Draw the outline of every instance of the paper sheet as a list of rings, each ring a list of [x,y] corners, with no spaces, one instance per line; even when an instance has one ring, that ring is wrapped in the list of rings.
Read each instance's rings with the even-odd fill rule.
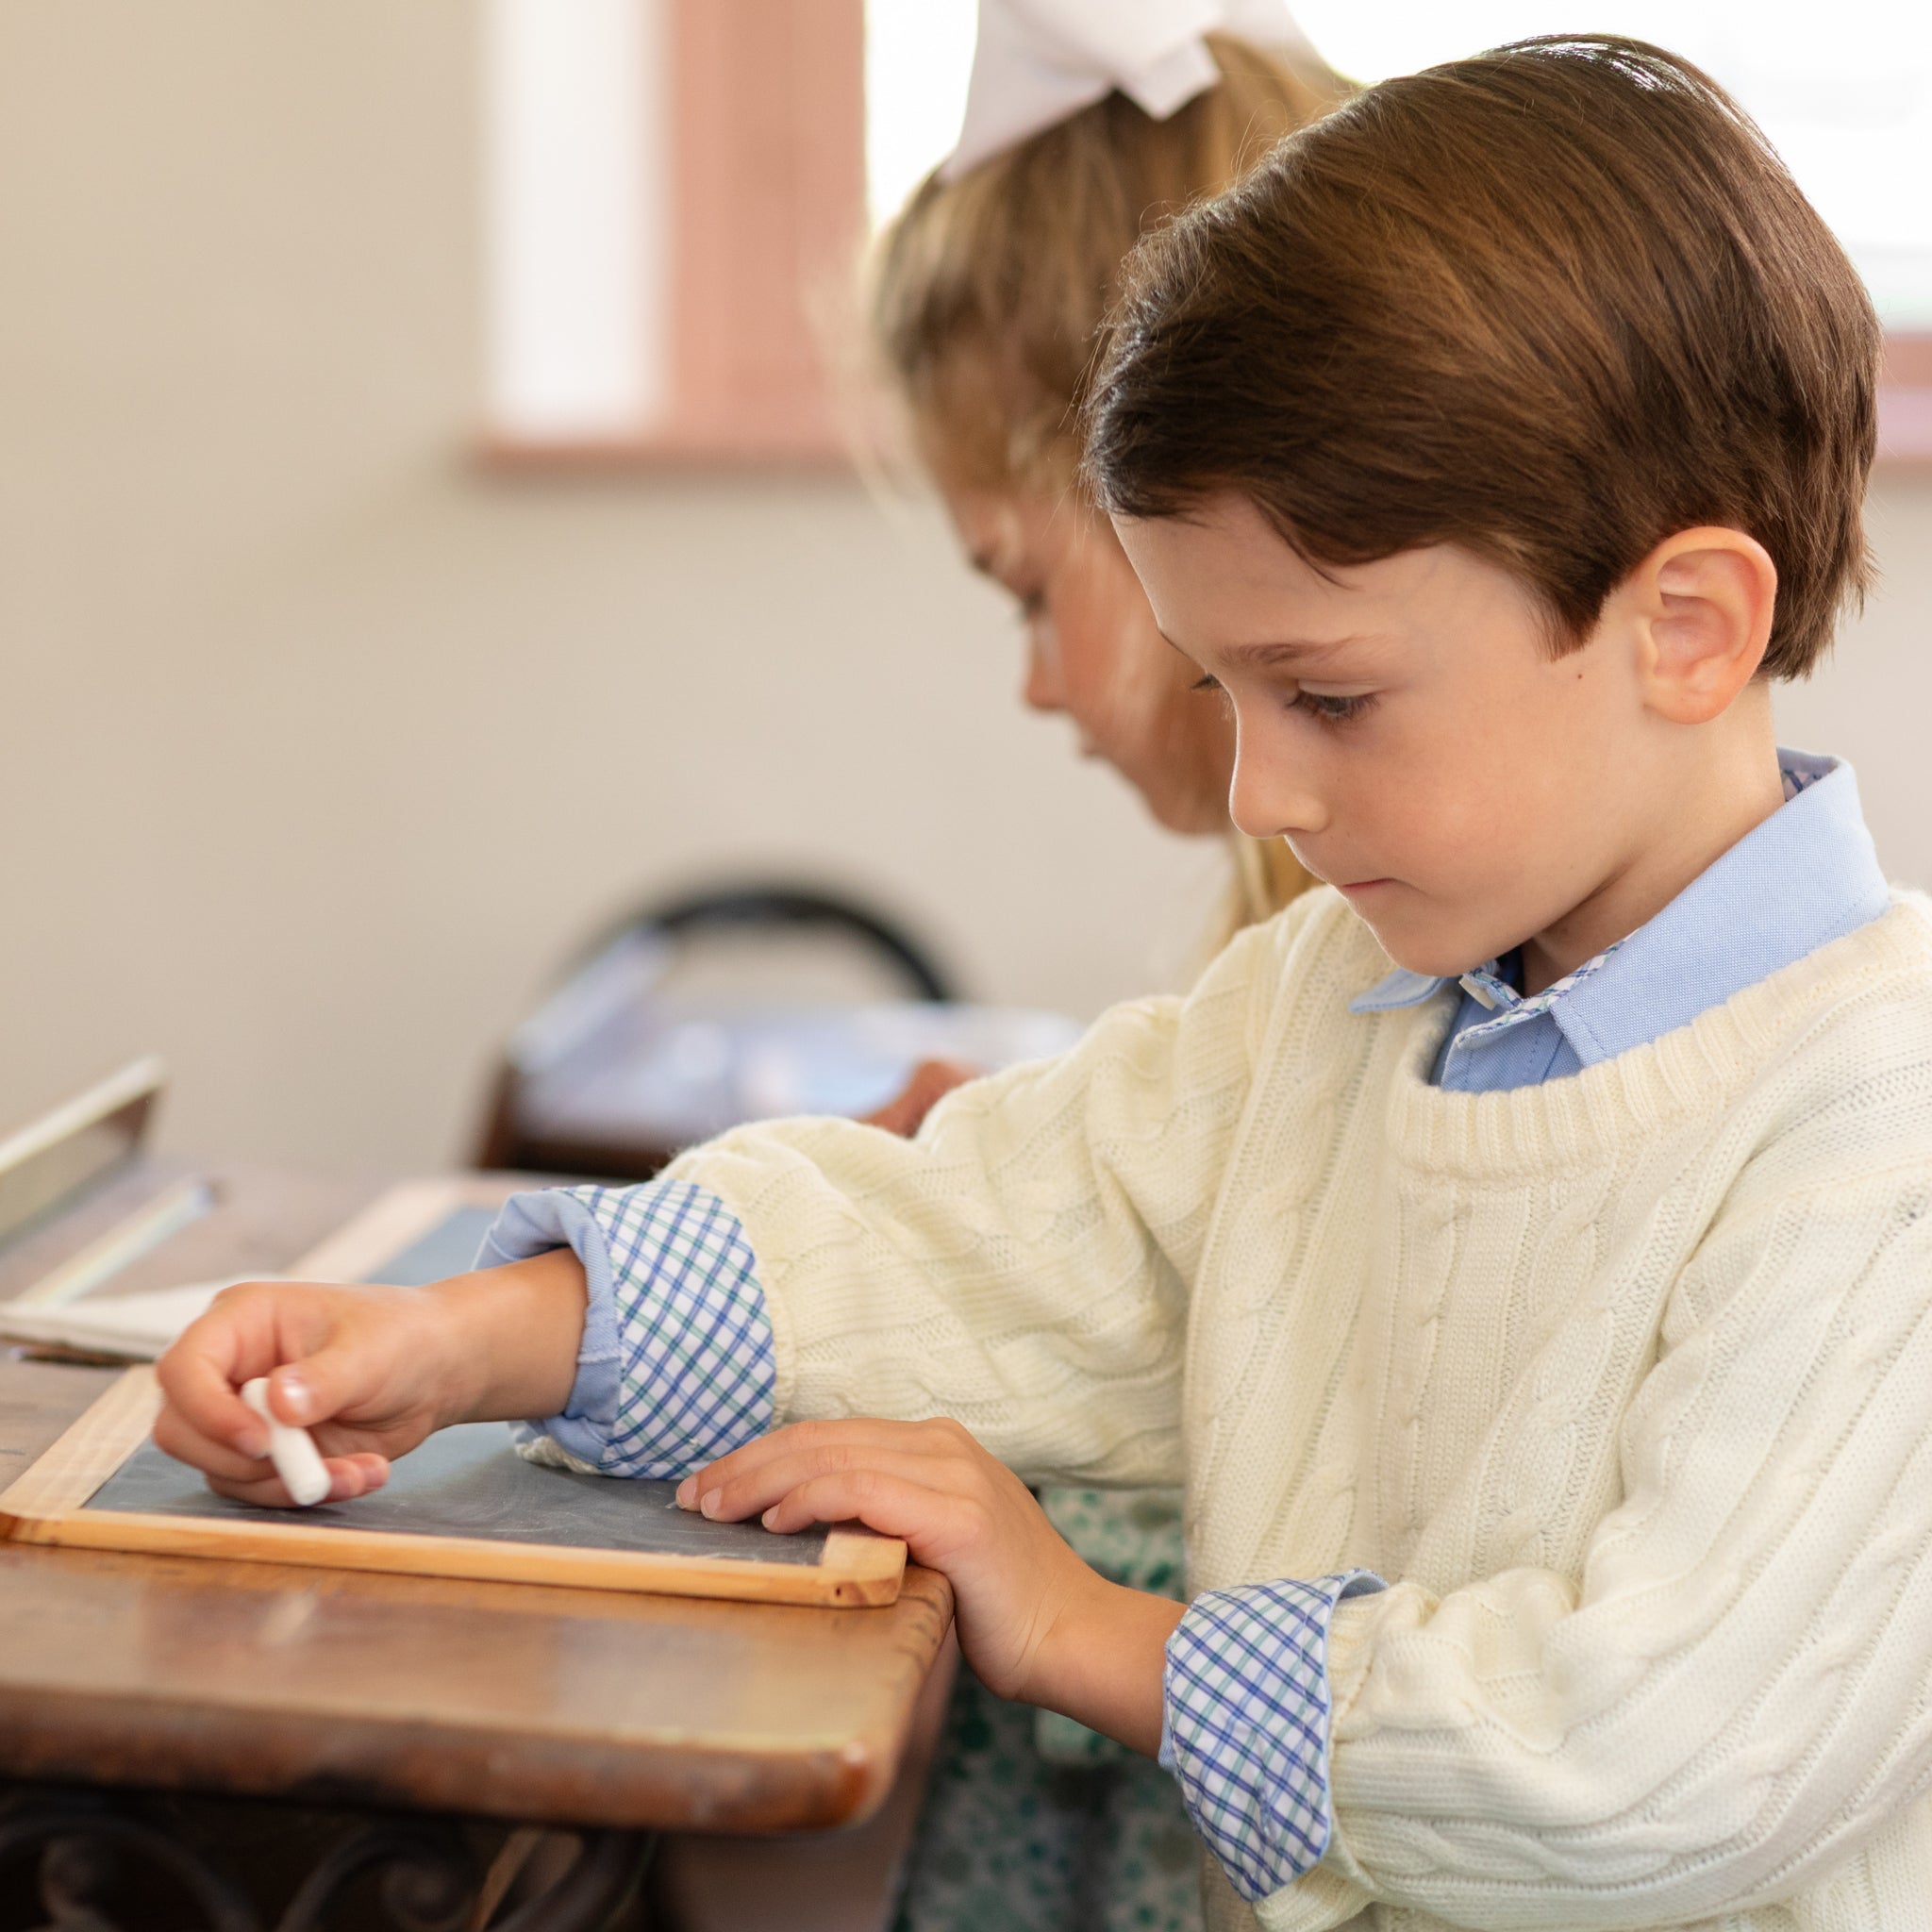
[[[207,1310],[216,1294],[238,1280],[275,1278],[248,1274],[134,1294],[92,1297],[63,1307],[17,1307],[0,1303],[0,1341],[56,1347],[129,1361],[155,1360],[191,1323]]]

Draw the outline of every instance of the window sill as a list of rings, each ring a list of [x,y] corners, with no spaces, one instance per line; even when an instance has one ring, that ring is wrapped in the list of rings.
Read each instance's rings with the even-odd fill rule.
[[[850,448],[817,426],[765,425],[735,430],[668,428],[660,431],[571,438],[541,438],[486,429],[471,447],[475,466],[488,474],[508,476],[638,475],[701,473],[850,475],[856,468]]]
[[[851,475],[856,467],[851,446],[821,409],[808,407],[729,418],[697,419],[634,433],[551,438],[487,427],[473,445],[476,465],[487,472],[509,475],[637,475],[704,472]],[[1878,465],[1885,469],[1932,467],[1932,333],[1889,337],[1879,394]]]

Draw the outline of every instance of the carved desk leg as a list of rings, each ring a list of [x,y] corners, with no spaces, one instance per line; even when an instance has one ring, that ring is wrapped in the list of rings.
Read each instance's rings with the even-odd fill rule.
[[[488,1845],[503,1829],[430,1817],[319,1813],[249,1801],[180,1800],[134,1792],[16,1787],[0,1798],[0,1899],[17,1900],[25,1880],[38,1906],[39,1923],[0,1905],[0,1932],[144,1932],[162,1924],[208,1932],[311,1932],[349,1926],[368,1932],[604,1932],[634,1898],[652,1846],[651,1834],[589,1831],[559,1869],[547,1860],[542,1881],[509,1891],[491,1880]],[[263,1819],[289,1821],[306,1845],[299,1874],[286,1852],[272,1889],[244,1882],[226,1848],[258,1834]],[[259,1902],[265,1889],[288,1902],[278,1911]]]

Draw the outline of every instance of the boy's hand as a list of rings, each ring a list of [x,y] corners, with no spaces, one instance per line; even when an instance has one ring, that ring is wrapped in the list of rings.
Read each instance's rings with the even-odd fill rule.
[[[166,1400],[153,1433],[163,1451],[206,1472],[211,1488],[240,1501],[281,1506],[291,1502],[266,1457],[267,1427],[240,1399],[239,1387],[256,1375],[270,1375],[270,1405],[283,1421],[312,1429],[332,1478],[330,1501],[346,1501],[382,1486],[390,1459],[405,1453],[458,1412],[452,1366],[443,1363],[432,1305],[421,1290],[250,1282],[225,1291],[161,1358],[157,1372]]]
[[[799,1424],[774,1432],[684,1479],[678,1502],[722,1521],[758,1515],[770,1529],[788,1533],[815,1523],[858,1520],[884,1534],[903,1539],[912,1558],[945,1574],[953,1586],[960,1646],[978,1676],[995,1694],[1048,1706],[1151,1754],[1158,1746],[1164,1647],[1183,1607],[1108,1583],[1083,1562],[1054,1529],[1029,1491],[955,1421],[941,1419],[914,1424],[867,1420]]]
[[[160,1359],[157,1372],[165,1401],[153,1434],[163,1451],[207,1473],[211,1489],[243,1502],[285,1507],[291,1501],[266,1458],[267,1426],[240,1398],[240,1385],[258,1375],[269,1376],[271,1407],[282,1421],[310,1429],[332,1476],[331,1501],[347,1501],[382,1486],[391,1461],[436,1430],[458,1421],[551,1414],[563,1407],[574,1380],[586,1301],[582,1267],[568,1249],[417,1289],[249,1282],[225,1291]]]

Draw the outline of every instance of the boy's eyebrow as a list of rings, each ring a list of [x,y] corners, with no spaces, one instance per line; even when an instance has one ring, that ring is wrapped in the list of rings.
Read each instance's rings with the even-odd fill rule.
[[[1356,637],[1329,640],[1273,641],[1229,646],[1218,654],[1230,662],[1247,667],[1274,668],[1319,663],[1351,645],[1365,641]],[[1184,655],[1190,655],[1162,630],[1162,638]]]

